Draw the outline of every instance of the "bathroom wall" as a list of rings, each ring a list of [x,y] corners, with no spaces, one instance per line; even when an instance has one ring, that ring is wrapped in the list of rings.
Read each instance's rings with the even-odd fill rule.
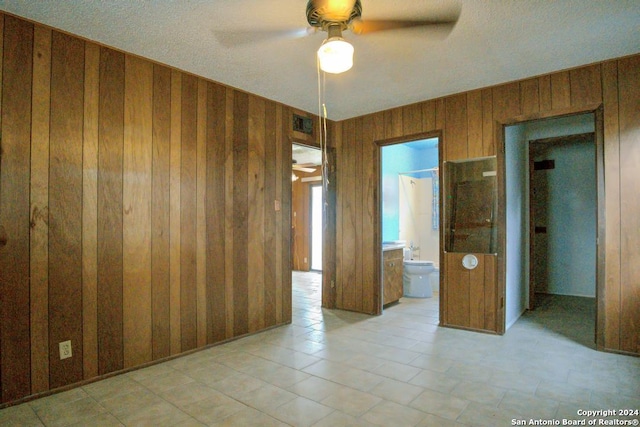
[[[389,145],[382,148],[382,166],[381,170],[382,174],[382,241],[390,241],[399,239],[400,218],[399,213],[399,173],[403,171],[414,169],[414,163],[418,157],[415,150],[403,144]]]
[[[404,172],[438,167],[438,149],[432,147],[420,149],[412,147],[413,142],[391,145],[382,147],[382,167],[381,171],[382,181],[382,241],[405,239],[409,245],[409,240],[399,237],[401,227],[399,205],[400,201],[399,186],[399,174]]]
[[[437,267],[439,263],[439,228],[434,229],[432,225],[433,211],[433,177],[417,177],[413,175],[399,175],[399,203],[400,225],[399,238],[406,241],[409,246],[412,241],[414,246],[419,248],[413,255],[413,259],[433,261]]]

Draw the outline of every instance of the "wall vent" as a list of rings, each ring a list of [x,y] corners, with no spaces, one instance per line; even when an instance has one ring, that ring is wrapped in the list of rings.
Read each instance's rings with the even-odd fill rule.
[[[312,118],[302,116],[295,114],[293,116],[293,130],[299,132],[306,133],[304,134],[312,135],[313,131],[313,122]]]

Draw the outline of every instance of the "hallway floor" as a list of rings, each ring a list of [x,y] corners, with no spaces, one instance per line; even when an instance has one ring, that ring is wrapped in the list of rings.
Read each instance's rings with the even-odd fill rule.
[[[640,358],[594,351],[593,346],[594,299],[540,295],[537,310],[525,314],[503,337],[438,327],[438,297],[428,299],[403,299],[377,317],[320,308],[321,274],[295,272],[293,295],[293,323],[153,366],[117,376],[0,411],[0,425],[49,426],[331,426],[510,426],[513,420],[585,419],[578,410],[640,409]]]

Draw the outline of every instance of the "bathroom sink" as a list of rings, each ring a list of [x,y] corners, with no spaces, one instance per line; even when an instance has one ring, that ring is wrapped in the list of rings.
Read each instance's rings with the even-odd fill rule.
[[[405,247],[407,242],[399,240],[397,241],[383,241],[382,244],[383,251],[397,249],[401,249]]]

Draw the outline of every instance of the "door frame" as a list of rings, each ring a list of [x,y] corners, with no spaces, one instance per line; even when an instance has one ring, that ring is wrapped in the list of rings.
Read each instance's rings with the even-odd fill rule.
[[[605,197],[604,174],[604,116],[602,104],[593,104],[582,108],[572,107],[554,110],[549,112],[515,116],[495,123],[498,162],[499,166],[498,180],[499,194],[498,212],[499,218],[499,245],[502,255],[498,257],[498,271],[497,290],[505,299],[507,290],[506,285],[506,207],[505,142],[505,127],[532,121],[563,117],[584,114],[593,114],[594,121],[596,168],[597,207],[596,220],[596,305],[595,340],[596,348],[601,351],[604,347],[605,303],[605,287],[606,283],[605,270],[606,261],[605,234]],[[505,304],[501,304],[498,315],[501,320],[503,334],[506,326]]]
[[[322,198],[323,207],[322,222],[322,269],[321,306],[324,308],[336,308],[336,303],[335,287],[336,261],[336,185],[335,181],[336,169],[336,151],[335,147],[326,146],[322,147],[318,144],[311,141],[304,141],[298,138],[290,138],[288,143],[291,147],[294,144],[320,150],[322,158],[323,179],[320,184],[323,185]],[[293,274],[293,266],[290,262],[289,275]],[[292,188],[290,185],[290,199],[292,199]],[[293,214],[289,212],[289,219]]]
[[[443,161],[443,154],[444,136],[442,130],[433,130],[435,131],[424,132],[398,137],[377,140],[373,140],[376,147],[374,154],[374,164],[376,165],[375,176],[377,187],[377,199],[375,205],[374,219],[375,229],[374,249],[376,254],[377,288],[377,292],[374,310],[374,314],[380,315],[383,311],[383,284],[384,278],[383,274],[382,227],[382,205],[383,201],[382,192],[382,148],[386,146],[413,142],[420,140],[438,138],[438,165],[439,171],[442,171]],[[443,275],[444,253],[444,234],[443,221],[441,220],[439,226],[439,262],[440,266],[439,285],[439,323],[442,324],[444,306],[443,301],[443,296],[446,295],[445,282]],[[442,186],[440,185],[439,199],[439,209],[442,218],[443,197],[442,196]],[[442,183],[442,174],[439,175],[440,184]]]

